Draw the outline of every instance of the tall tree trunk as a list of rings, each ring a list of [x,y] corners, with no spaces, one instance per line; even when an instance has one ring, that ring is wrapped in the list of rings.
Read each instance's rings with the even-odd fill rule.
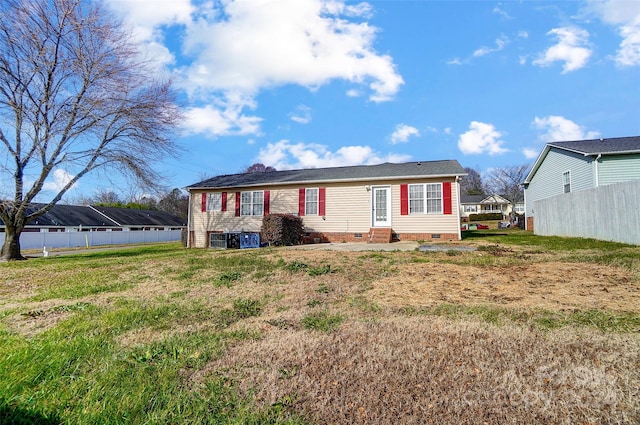
[[[20,240],[20,236],[22,232],[23,228],[5,224],[5,239],[2,248],[0,252],[0,261],[23,260],[26,258],[21,255]]]

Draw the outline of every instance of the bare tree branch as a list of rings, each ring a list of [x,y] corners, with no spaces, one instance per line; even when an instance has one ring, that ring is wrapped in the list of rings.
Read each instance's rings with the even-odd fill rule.
[[[8,233],[0,257],[9,259],[20,256],[19,236],[25,224],[50,210],[82,177],[98,169],[111,169],[134,178],[143,186],[153,187],[161,183],[161,176],[153,167],[155,161],[176,151],[171,137],[180,117],[170,82],[156,79],[124,26],[98,3],[78,0],[3,0],[0,21],[0,151],[5,151],[9,160],[0,170],[0,180],[14,182],[14,193],[11,198],[0,200],[0,216]],[[27,208],[37,196],[43,196],[44,185],[57,169],[62,169],[72,177],[38,210],[26,215]]]
[[[493,169],[486,182],[486,186],[494,193],[498,194],[506,199],[510,202],[512,207],[511,218],[513,222],[515,215],[515,204],[524,202],[524,191],[521,185],[524,181],[526,177],[529,165],[519,165]]]

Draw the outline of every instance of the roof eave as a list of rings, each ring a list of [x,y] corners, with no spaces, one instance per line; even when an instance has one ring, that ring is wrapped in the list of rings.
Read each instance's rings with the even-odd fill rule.
[[[609,155],[621,155],[636,154],[640,154],[640,150],[631,150],[629,151],[607,151],[591,153],[584,153],[585,156],[590,156]]]
[[[530,171],[522,184],[523,185],[528,185],[540,166],[549,151],[551,147],[548,143],[543,149],[534,163]]]
[[[309,184],[334,183],[345,183],[371,181],[379,181],[403,179],[439,178],[454,178],[469,175],[466,173],[453,173],[451,174],[425,175],[397,176],[387,176],[364,178],[334,179],[325,179],[307,180],[289,181],[283,182],[247,184],[242,185],[222,186],[200,186],[196,187],[190,186],[183,189],[188,191],[195,190],[202,190],[213,189],[217,190],[222,189],[231,189],[241,187],[259,187],[272,186]]]

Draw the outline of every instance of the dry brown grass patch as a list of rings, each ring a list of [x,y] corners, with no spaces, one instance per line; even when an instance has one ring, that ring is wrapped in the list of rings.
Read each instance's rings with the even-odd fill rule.
[[[397,274],[374,282],[369,296],[381,305],[398,306],[424,306],[442,302],[466,304],[495,304],[512,308],[540,308],[554,311],[566,309],[596,309],[618,311],[640,311],[640,281],[635,279],[632,272],[621,268],[594,264],[549,262],[505,267],[481,267],[431,262],[399,265]]]
[[[262,338],[233,346],[218,360],[191,379],[206,380],[208,375],[224,375],[233,380],[244,394],[254,394],[257,403],[269,405],[277,403],[303,414],[317,423],[436,424],[446,423],[475,424],[567,423],[569,417],[573,423],[636,423],[640,422],[638,391],[640,387],[640,373],[637,367],[640,357],[640,344],[637,338],[603,335],[590,331],[581,332],[567,331],[550,334],[513,327],[497,328],[470,322],[451,322],[441,318],[394,318],[374,323],[349,322],[330,334],[293,330],[272,330]]]

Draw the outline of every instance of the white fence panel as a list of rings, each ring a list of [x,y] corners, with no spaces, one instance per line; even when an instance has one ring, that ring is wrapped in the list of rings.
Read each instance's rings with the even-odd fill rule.
[[[591,238],[640,245],[640,179],[626,182],[608,185],[595,188],[556,196],[534,202],[534,233],[546,236],[565,236]]]
[[[37,233],[33,232],[22,233],[20,239],[21,249],[42,249],[43,247],[52,248],[66,248],[92,246],[147,243],[181,241],[181,230],[151,231],[128,231],[106,232],[47,232]],[[5,235],[2,231],[0,234],[0,244],[4,242]]]

